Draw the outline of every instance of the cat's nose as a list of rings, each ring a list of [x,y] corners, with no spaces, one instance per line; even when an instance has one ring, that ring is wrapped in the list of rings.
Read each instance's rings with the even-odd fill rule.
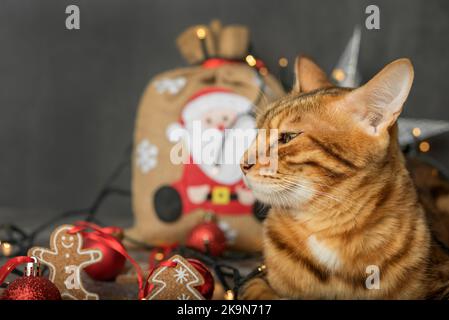
[[[245,175],[254,165],[255,164],[251,164],[246,162],[241,164],[241,169]]]

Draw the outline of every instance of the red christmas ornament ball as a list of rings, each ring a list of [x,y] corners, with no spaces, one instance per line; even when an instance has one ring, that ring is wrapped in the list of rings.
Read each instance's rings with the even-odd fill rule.
[[[126,262],[126,258],[124,256],[105,244],[103,242],[88,238],[85,238],[83,248],[86,249],[97,249],[101,251],[103,255],[102,260],[89,266],[84,269],[86,272],[92,279],[100,281],[112,281],[120,274],[124,267]]]
[[[37,276],[23,276],[12,281],[6,289],[5,289],[1,298],[3,300],[61,300],[61,296],[58,289],[51,281],[46,278]]]
[[[212,298],[214,290],[214,279],[211,273],[208,269],[203,263],[198,260],[189,258],[187,260],[202,276],[204,280],[204,284],[195,288],[205,299],[209,300]]]
[[[224,233],[215,222],[211,221],[207,221],[200,224],[193,228],[186,241],[187,246],[191,247],[203,252],[208,253],[214,256],[220,256],[224,251],[226,247],[226,238]]]

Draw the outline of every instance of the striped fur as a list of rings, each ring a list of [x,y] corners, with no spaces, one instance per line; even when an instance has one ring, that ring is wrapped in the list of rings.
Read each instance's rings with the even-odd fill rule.
[[[326,88],[314,88],[307,92],[294,92],[275,103],[266,111],[258,117],[258,127],[268,129],[276,128],[281,132],[302,132],[288,143],[278,145],[278,168],[274,175],[268,176],[261,173],[264,165],[257,162],[251,166],[242,165],[248,183],[259,200],[272,206],[264,225],[264,253],[267,272],[265,280],[259,279],[249,283],[242,293],[244,299],[270,298],[325,299],[409,299],[440,298],[448,293],[446,285],[449,281],[444,271],[449,270],[445,255],[432,243],[429,229],[410,176],[404,165],[404,159],[397,142],[397,128],[395,124],[389,126],[384,133],[369,134],[345,112],[341,112],[341,105],[352,91],[348,89],[329,87],[324,80],[316,81]],[[370,275],[370,266],[376,266],[380,272],[380,287],[368,289],[367,280]]]

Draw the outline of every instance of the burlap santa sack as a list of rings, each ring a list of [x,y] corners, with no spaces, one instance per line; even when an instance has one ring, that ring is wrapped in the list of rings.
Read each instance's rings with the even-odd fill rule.
[[[227,237],[229,247],[241,250],[256,251],[261,248],[261,225],[257,215],[257,204],[251,192],[244,184],[239,166],[239,160],[246,146],[238,148],[228,141],[239,140],[238,129],[248,129],[254,133],[254,112],[284,94],[282,87],[268,72],[261,62],[248,54],[249,32],[245,27],[235,25],[222,27],[218,22],[213,22],[210,26],[202,25],[190,27],[178,37],[177,44],[181,53],[192,66],[168,71],[154,77],[147,87],[140,102],[135,126],[134,147],[132,162],[132,197],[135,225],[126,234],[128,238],[155,245],[174,243],[184,243],[188,234],[202,219],[205,213],[214,213]],[[205,144],[213,147],[207,161],[202,158]],[[197,133],[206,131],[213,136],[212,142]],[[222,161],[226,157],[237,159],[237,161]],[[209,160],[220,158],[215,162]]]

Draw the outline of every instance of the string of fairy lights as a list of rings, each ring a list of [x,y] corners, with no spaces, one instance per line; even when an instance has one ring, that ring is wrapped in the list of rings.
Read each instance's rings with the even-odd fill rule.
[[[97,220],[96,216],[104,203],[110,196],[117,195],[129,197],[131,192],[119,188],[113,185],[117,179],[130,164],[129,147],[127,147],[125,153],[125,157],[113,170],[111,175],[107,178],[104,187],[99,191],[92,204],[85,209],[73,210],[69,210],[56,215],[32,231],[28,233],[16,225],[8,224],[0,225],[0,257],[6,257],[27,255],[28,249],[33,245],[37,235],[44,231],[61,220],[78,216],[85,216],[86,221],[94,221],[99,224],[104,225]],[[221,257],[216,257],[193,248],[182,245],[178,245],[172,249],[169,253],[164,252],[165,247],[152,246],[145,243],[139,242],[125,235],[125,240],[151,252],[155,250],[154,255],[154,259],[157,264],[172,255],[177,253],[185,257],[197,258],[211,268],[224,290],[224,299],[229,300],[235,299],[236,294],[241,286],[249,279],[264,271],[265,267],[261,265],[247,275],[243,276],[240,271],[228,263],[251,258],[256,258],[259,256],[253,254],[234,252],[227,252]],[[14,273],[20,276],[24,273],[14,269]],[[7,282],[1,286],[3,287],[7,286]]]
[[[430,143],[427,141],[419,141],[418,144],[418,148],[420,152],[425,153],[429,152],[430,150]],[[420,128],[416,127],[412,129],[412,134],[417,140],[421,136],[422,132]]]
[[[120,162],[106,182],[104,187],[101,190],[93,202],[92,205],[85,209],[71,210],[61,213],[29,234],[17,226],[9,224],[4,224],[0,225],[0,256],[8,257],[16,253],[22,253],[26,252],[27,248],[22,248],[21,243],[26,242],[30,246],[40,232],[63,218],[72,216],[85,214],[87,222],[92,220],[105,199],[114,194],[122,196],[129,196],[131,191],[118,188],[111,185],[129,163],[129,154],[132,148],[131,145],[126,148],[124,161]],[[280,69],[280,77],[285,79],[287,72],[288,63],[288,58],[282,57],[278,61],[278,65]],[[244,60],[250,67],[255,68],[257,65],[257,59],[252,53],[245,56]],[[196,31],[197,38],[204,43],[207,33],[205,28],[199,27]],[[263,66],[256,71],[262,76],[268,76],[268,71],[267,67]],[[203,45],[204,56],[209,59],[208,52]],[[290,86],[284,80],[282,83],[287,90]],[[259,91],[263,94],[263,89]],[[257,105],[257,102],[253,104]]]
[[[107,198],[113,195],[125,197],[130,197],[131,191],[114,186],[115,181],[130,164],[132,145],[129,145],[125,150],[123,158],[114,169],[97,195],[91,205],[84,209],[70,210],[60,213],[31,232],[27,232],[15,225],[5,224],[0,225],[0,257],[9,257],[19,255],[26,255],[29,247],[33,245],[35,240],[38,235],[61,220],[84,215],[87,221],[93,221],[101,225],[95,216]],[[261,265],[245,276],[241,274],[239,270],[226,262],[250,258],[254,258],[253,255],[233,253],[221,258],[215,257],[185,246],[178,246],[171,253],[177,253],[199,259],[212,268],[224,289],[224,299],[229,300],[234,300],[240,287],[249,279],[265,272],[265,266]],[[416,127],[410,132],[414,138],[411,150],[416,153],[427,153],[431,150],[430,143],[426,140],[421,140],[422,132],[421,128]],[[285,90],[291,90],[291,85],[288,80],[288,70],[289,60],[285,57],[280,57],[278,61],[279,73],[279,79]],[[256,70],[257,74],[263,78],[269,74],[266,65],[258,66],[258,59],[252,54],[247,54],[242,61]],[[207,53],[205,41],[207,34],[207,30],[201,27],[196,30],[196,36],[200,40],[205,60],[211,58]],[[331,72],[332,78],[338,82],[344,80],[347,75],[343,69],[336,68]],[[127,238],[127,240],[147,250],[154,250],[159,248]],[[167,258],[165,253],[161,250],[154,255],[154,259],[159,262]],[[262,95],[264,87],[262,86],[260,91]],[[258,105],[259,97],[254,104]],[[15,273],[20,274],[16,269]]]
[[[41,225],[31,232],[27,232],[15,225],[9,224],[0,225],[0,257],[8,257],[13,256],[26,255],[29,248],[33,245],[36,238],[39,234],[59,221],[68,218],[72,218],[75,216],[85,216],[85,221],[94,221],[101,225],[97,219],[96,221],[96,216],[103,203],[112,195],[117,195],[129,197],[132,192],[114,186],[115,181],[130,164],[130,155],[132,148],[132,144],[126,148],[123,159],[113,170],[111,175],[107,178],[103,188],[99,192],[91,205],[83,209],[73,210],[69,210],[56,215],[52,218]],[[199,259],[211,267],[221,284],[225,292],[224,297],[227,300],[233,300],[238,292],[240,286],[250,278],[264,271],[265,267],[263,265],[258,267],[246,276],[242,276],[239,270],[225,261],[234,261],[254,257],[254,255],[237,253],[230,253],[226,254],[222,257],[216,257],[185,246],[179,245],[170,252],[170,254],[178,253],[184,256],[188,256]],[[201,40],[205,59],[210,58],[205,49],[205,45],[203,41],[206,37],[206,31],[202,28],[198,28],[196,32],[197,37]],[[147,250],[157,250],[157,247],[138,242],[125,236],[125,239]],[[257,60],[252,54],[248,54],[244,60],[250,67],[257,68]],[[167,258],[162,249],[154,254],[154,258],[156,262],[160,262]],[[259,94],[253,105],[257,105],[264,91],[265,84],[262,80],[259,90]],[[263,66],[257,69],[257,74],[263,77],[268,75],[267,67]],[[14,270],[15,273],[21,275],[20,271]]]

